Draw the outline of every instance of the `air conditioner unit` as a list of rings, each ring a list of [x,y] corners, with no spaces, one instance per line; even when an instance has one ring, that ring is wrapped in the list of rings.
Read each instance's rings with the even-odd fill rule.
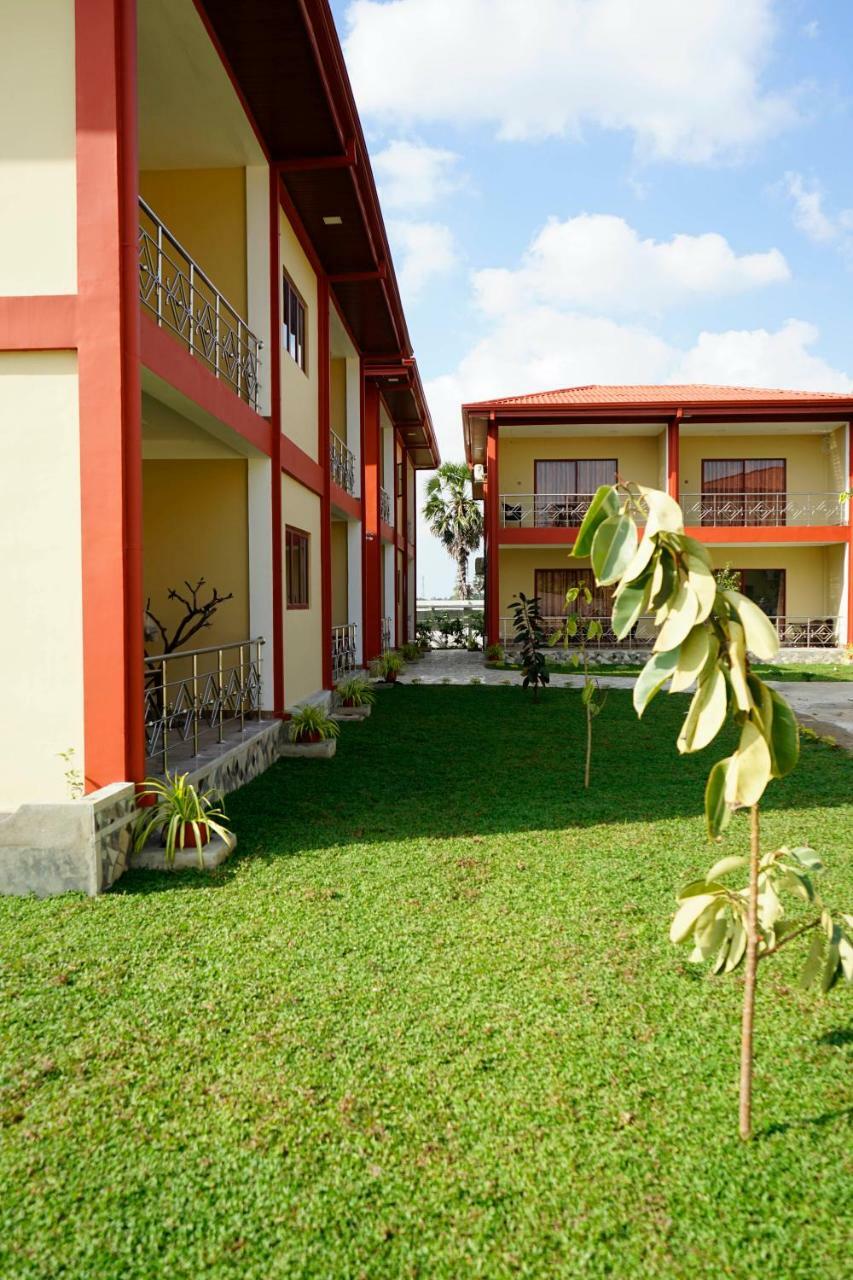
[[[473,479],[475,483],[483,483],[485,480],[485,467],[481,464],[476,464],[473,469]]]
[[[484,576],[485,572],[485,557],[476,557],[474,563],[474,575],[478,577]]]

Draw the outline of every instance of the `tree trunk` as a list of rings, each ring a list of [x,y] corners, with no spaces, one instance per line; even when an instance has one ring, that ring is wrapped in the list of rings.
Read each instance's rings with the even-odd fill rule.
[[[748,1140],[752,1135],[752,1085],[753,1063],[753,1034],[758,955],[758,924],[757,920],[760,843],[759,808],[757,804],[750,808],[750,849],[746,965],[742,1020],[740,1080],[739,1130],[741,1139]]]
[[[464,601],[470,598],[470,592],[469,585],[467,581],[467,571],[468,553],[462,548],[458,548],[455,554],[457,571],[456,580],[456,587],[458,598]]]
[[[586,752],[584,783],[585,789],[589,789],[590,783],[591,760],[592,746],[592,716],[588,704],[586,709],[587,727]]]

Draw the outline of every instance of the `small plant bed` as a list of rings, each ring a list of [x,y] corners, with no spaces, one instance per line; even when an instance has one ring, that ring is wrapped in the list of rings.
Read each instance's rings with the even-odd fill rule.
[[[199,869],[212,869],[226,859],[236,846],[236,838],[225,824],[227,817],[223,807],[221,794],[214,790],[200,793],[184,773],[172,775],[167,772],[164,779],[147,779],[140,790],[138,798],[141,810],[134,829],[130,866],[151,869],[184,869],[194,866]]]
[[[402,654],[394,650],[383,653],[371,663],[371,674],[383,687],[392,687],[396,684],[398,676],[405,671],[406,664]]]
[[[325,708],[312,704],[306,704],[295,711],[287,725],[287,739],[280,745],[280,754],[285,757],[297,757],[327,759],[335,755],[340,728],[339,724],[329,715]]]
[[[336,701],[332,719],[337,721],[366,719],[371,713],[376,700],[376,694],[365,676],[355,676],[338,683],[336,687]]]

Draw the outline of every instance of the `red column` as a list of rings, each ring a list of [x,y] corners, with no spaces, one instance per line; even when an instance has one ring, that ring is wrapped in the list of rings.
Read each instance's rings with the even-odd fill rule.
[[[140,337],[137,252],[138,184],[136,93],[136,0],[77,0],[75,8],[78,307],[78,375],[79,379],[85,781],[88,792],[120,779],[141,781],[145,765],[144,722]]]
[[[329,329],[329,286],[326,278],[318,278],[318,362],[319,384],[318,425],[318,457],[323,476],[323,489],[321,498],[321,614],[323,688],[332,688],[332,575],[331,552],[331,478],[329,462],[330,448],[330,352]]]
[[[667,492],[675,501],[679,501],[680,453],[680,415],[667,424]]]
[[[486,567],[485,594],[486,620],[486,638],[488,644],[498,643],[500,639],[500,588],[498,531],[499,527],[499,477],[498,454],[498,428],[494,420],[488,423],[485,493],[484,532]]]
[[[362,482],[363,512],[363,645],[365,663],[381,654],[381,621],[383,614],[381,563],[382,547],[380,532],[380,409],[378,388],[371,382],[365,382],[363,393]]]
[[[284,617],[282,536],[283,532],[282,494],[281,375],[281,312],[282,282],[280,258],[280,216],[279,177],[275,168],[270,169],[270,270],[271,336],[270,367],[272,447],[271,460],[271,506],[273,634],[272,638],[273,714],[278,717],[283,716],[285,704],[284,679]]]
[[[400,469],[402,489],[402,529],[404,546],[403,557],[402,611],[403,615],[400,629],[401,643],[405,643],[413,638],[409,633],[410,571],[408,521],[409,523],[409,458],[408,451],[404,445],[401,455]]]
[[[846,503],[848,514],[847,571],[847,644],[853,645],[853,496]],[[848,490],[853,494],[853,423],[847,424],[848,470]]]

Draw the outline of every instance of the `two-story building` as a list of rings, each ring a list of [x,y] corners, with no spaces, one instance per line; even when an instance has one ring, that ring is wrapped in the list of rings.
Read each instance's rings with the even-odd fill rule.
[[[336,678],[413,635],[415,608],[415,471],[438,464],[436,443],[408,333],[369,159],[328,0],[13,0],[4,13],[0,66],[8,108],[0,128],[0,594],[5,606],[0,648],[6,677],[0,741],[0,888],[104,888],[123,870],[135,783],[180,765],[228,789],[269,763],[281,716],[298,702],[326,697]]]
[[[665,490],[682,505],[687,532],[708,545],[715,566],[735,573],[741,589],[775,620],[783,646],[826,649],[853,644],[853,611],[850,604],[853,551],[850,503],[839,498],[851,487],[851,395],[716,386],[592,386],[471,403],[462,408],[466,458],[475,472],[475,491],[485,499],[486,615],[488,642],[497,643],[513,637],[508,605],[518,592],[540,597],[542,613],[554,623],[565,614],[566,590],[582,581],[592,585],[589,563],[567,557],[595,489],[619,479]],[[610,589],[598,588],[584,612],[604,622],[603,644],[614,642],[609,629]],[[625,644],[647,646],[652,630],[641,620]]]

